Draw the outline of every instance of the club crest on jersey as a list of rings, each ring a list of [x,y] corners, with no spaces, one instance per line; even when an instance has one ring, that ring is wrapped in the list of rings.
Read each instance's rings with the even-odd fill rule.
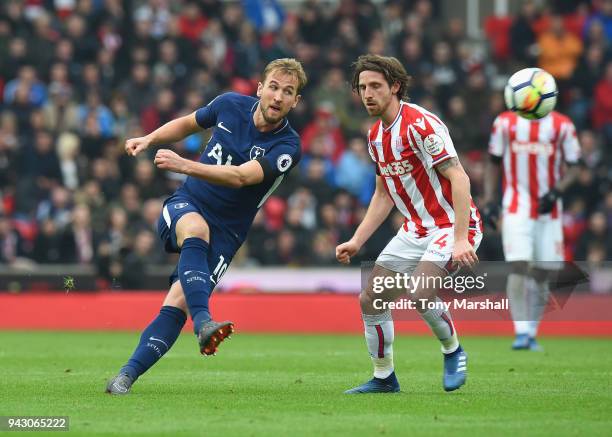
[[[254,160],[260,157],[263,157],[265,153],[265,150],[261,147],[257,146],[253,146],[250,150],[250,160]]]
[[[402,152],[404,148],[402,139],[401,137],[397,137],[394,142],[394,146],[397,152]]]
[[[187,202],[182,202],[174,205],[174,208],[177,209],[181,209],[189,205],[189,203]]]
[[[278,157],[277,162],[277,167],[279,171],[284,172],[289,169],[292,163],[292,157],[288,154],[283,154]]]
[[[429,155],[435,156],[439,154],[444,151],[444,141],[439,135],[435,134],[430,134],[424,139],[423,144],[424,149]]]

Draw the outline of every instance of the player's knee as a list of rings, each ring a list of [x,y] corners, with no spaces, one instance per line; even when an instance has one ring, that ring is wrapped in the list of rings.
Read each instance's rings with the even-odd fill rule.
[[[361,310],[363,314],[379,314],[385,311],[386,309],[383,303],[386,299],[371,291],[363,290],[359,297]]]
[[[373,300],[369,293],[365,290],[363,291],[362,291],[359,297],[360,306],[363,313],[371,313],[370,309],[372,308],[372,304]]]
[[[210,238],[210,233],[208,224],[199,214],[191,213],[181,217],[177,223],[176,228],[177,244],[181,247],[185,239],[190,238],[198,238],[208,242]]]

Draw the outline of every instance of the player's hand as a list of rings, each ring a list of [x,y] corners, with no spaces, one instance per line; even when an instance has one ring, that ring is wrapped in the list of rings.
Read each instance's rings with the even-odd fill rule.
[[[350,264],[350,258],[356,254],[360,250],[360,245],[353,240],[349,240],[349,241],[341,244],[336,247],[336,257],[339,262],[345,264]]]
[[[188,161],[169,149],[159,149],[156,154],[154,159],[154,163],[158,168],[178,173],[185,173]]]
[[[547,214],[551,212],[556,202],[560,195],[559,190],[553,189],[547,193],[539,199],[538,213],[543,214]]]
[[[489,225],[493,229],[498,229],[499,211],[499,206],[495,203],[491,202],[488,203],[481,209],[482,217],[484,224]]]
[[[461,267],[465,266],[470,267],[475,266],[478,262],[478,258],[473,247],[467,239],[463,240],[455,241],[452,256],[452,261]]]
[[[125,147],[126,153],[131,156],[135,156],[142,151],[146,150],[150,146],[151,142],[146,136],[144,137],[139,137],[126,140]]]

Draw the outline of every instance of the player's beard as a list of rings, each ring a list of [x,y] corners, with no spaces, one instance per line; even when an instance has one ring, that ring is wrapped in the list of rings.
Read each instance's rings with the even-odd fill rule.
[[[388,106],[389,102],[371,101],[371,103],[374,103],[374,106],[368,106],[368,105],[364,103],[366,110],[370,116],[376,117],[380,117],[385,111]]]
[[[286,113],[283,113],[282,108],[282,106],[278,112],[278,115],[274,116],[269,115],[270,105],[267,106],[263,107],[262,108],[262,115],[264,119],[267,123],[272,125],[278,123],[285,117]]]

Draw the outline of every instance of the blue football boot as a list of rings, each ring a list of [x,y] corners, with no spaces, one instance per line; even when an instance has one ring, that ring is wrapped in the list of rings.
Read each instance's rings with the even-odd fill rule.
[[[387,378],[381,379],[375,377],[363,384],[357,387],[351,389],[344,392],[346,394],[380,393],[395,393],[400,391],[400,386],[394,371]]]
[[[529,341],[528,342],[529,346],[528,347],[530,351],[540,352],[544,351],[543,350],[542,346],[538,343],[535,337],[529,337]]]
[[[457,350],[449,354],[444,354],[444,364],[443,385],[445,391],[453,391],[460,388],[461,386],[465,384],[467,375],[467,355],[460,345]]]
[[[526,350],[530,349],[530,339],[528,335],[529,334],[517,334],[514,341],[512,345],[512,349],[515,350]]]

